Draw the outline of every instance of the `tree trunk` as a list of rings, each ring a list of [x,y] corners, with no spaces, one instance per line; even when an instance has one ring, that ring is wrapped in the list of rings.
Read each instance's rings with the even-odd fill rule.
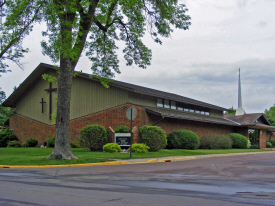
[[[58,92],[57,111],[56,126],[55,145],[54,149],[48,159],[78,159],[73,154],[70,147],[69,131],[70,113],[70,105],[71,91],[74,68],[69,58],[64,58],[60,60],[60,66],[58,78]]]

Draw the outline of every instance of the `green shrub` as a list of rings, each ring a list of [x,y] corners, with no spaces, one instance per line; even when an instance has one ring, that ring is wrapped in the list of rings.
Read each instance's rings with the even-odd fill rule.
[[[121,126],[116,126],[114,129],[115,133],[129,133],[127,126],[119,125]]]
[[[89,148],[92,151],[102,151],[103,145],[105,145],[108,141],[107,136],[107,132],[105,128],[103,126],[99,125],[89,125],[80,130],[80,145],[83,147]]]
[[[28,147],[26,141],[25,141],[21,144],[22,146],[23,147]]]
[[[251,143],[249,139],[248,138],[247,144],[247,148],[250,148],[251,147]]]
[[[275,146],[275,140],[270,140],[270,141],[272,144],[272,146]]]
[[[256,145],[251,145],[250,149],[260,149],[260,147]]]
[[[7,147],[7,146],[9,142],[9,141],[18,140],[18,139],[14,133],[8,128],[0,130],[0,147]]]
[[[12,140],[11,142],[10,140],[7,146],[8,148],[12,148],[12,147],[16,148],[21,147],[21,143],[17,140]]]
[[[202,136],[200,139],[200,144],[199,148],[204,149],[228,149],[232,148],[232,141],[230,137],[226,135],[205,135],[207,136]]]
[[[103,151],[106,152],[112,153],[121,152],[121,147],[116,143],[109,143],[103,146]]]
[[[47,147],[52,148],[55,146],[55,135],[51,136],[50,134],[49,137],[47,141]]]
[[[167,148],[172,149],[197,149],[199,145],[199,139],[197,135],[191,131],[187,130],[176,130],[178,131],[174,131],[168,135],[167,140]]]
[[[139,127],[139,131],[141,140],[141,142],[145,144],[150,148],[149,151],[158,151],[159,149],[163,149],[167,145],[167,141],[165,132],[159,127],[155,126],[141,126],[143,127]]]
[[[37,146],[38,142],[38,140],[34,138],[30,138],[26,140],[26,143],[27,147],[33,147]]]
[[[70,147],[73,148],[80,148],[80,144],[76,141],[72,140],[70,140]]]
[[[268,141],[266,143],[266,148],[272,148],[272,143]]]
[[[134,153],[144,153],[148,152],[149,148],[150,149],[146,144],[138,143],[134,143],[136,144],[132,144],[131,148],[131,152]],[[130,151],[130,148],[127,150]]]
[[[227,135],[232,139],[233,145],[232,143],[232,148],[238,148],[243,149],[247,148],[247,143],[248,141],[246,137],[240,134],[236,133],[231,133]]]

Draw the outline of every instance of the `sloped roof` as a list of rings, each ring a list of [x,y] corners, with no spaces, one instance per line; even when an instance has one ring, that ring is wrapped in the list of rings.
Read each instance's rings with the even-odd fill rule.
[[[194,105],[201,106],[207,108],[215,109],[219,110],[228,111],[228,109],[196,100],[175,94],[165,92],[158,90],[140,86],[115,80],[111,81],[109,85],[137,93],[151,96],[159,98],[167,99],[175,101]],[[41,78],[41,75],[50,70],[54,70],[53,66],[48,64],[40,63],[36,68],[23,82],[3,103],[3,106],[14,107],[15,107],[17,102],[19,101],[21,96],[25,94],[28,90],[35,82]],[[79,77],[99,82],[100,80],[96,78],[91,78],[90,79],[89,74],[83,73],[79,73],[78,76]]]
[[[176,110],[167,109],[159,107],[150,107],[142,106],[138,105],[141,107],[145,108],[145,110],[149,113],[150,113],[164,117],[179,119],[190,120],[202,122],[205,122],[219,124],[235,126],[236,126],[240,125],[229,120],[221,118],[217,118],[205,115],[203,115]]]
[[[228,119],[235,122],[240,123],[242,125],[248,125],[255,124],[257,120],[263,116],[263,113],[253,113],[251,114],[246,114],[237,116],[233,115],[224,115],[224,118]],[[270,125],[268,121],[266,120],[267,121],[267,125]]]

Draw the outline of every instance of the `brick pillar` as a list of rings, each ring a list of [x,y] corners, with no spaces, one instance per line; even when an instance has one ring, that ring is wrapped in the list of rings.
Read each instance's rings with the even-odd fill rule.
[[[115,133],[113,129],[111,129],[113,128],[109,126],[107,129],[108,137],[108,143],[114,143],[114,135]]]
[[[267,134],[266,130],[262,129],[260,130],[259,141],[259,147],[262,149],[266,148],[266,142]]]
[[[131,132],[132,134],[132,144],[137,143],[139,143],[140,142],[139,137],[139,132],[137,127],[135,126],[134,126]]]

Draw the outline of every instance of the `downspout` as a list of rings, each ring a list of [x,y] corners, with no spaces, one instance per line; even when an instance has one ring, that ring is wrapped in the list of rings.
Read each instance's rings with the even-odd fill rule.
[[[165,116],[161,115],[161,119],[154,123],[153,126],[154,126],[160,122],[165,118],[163,117]]]

